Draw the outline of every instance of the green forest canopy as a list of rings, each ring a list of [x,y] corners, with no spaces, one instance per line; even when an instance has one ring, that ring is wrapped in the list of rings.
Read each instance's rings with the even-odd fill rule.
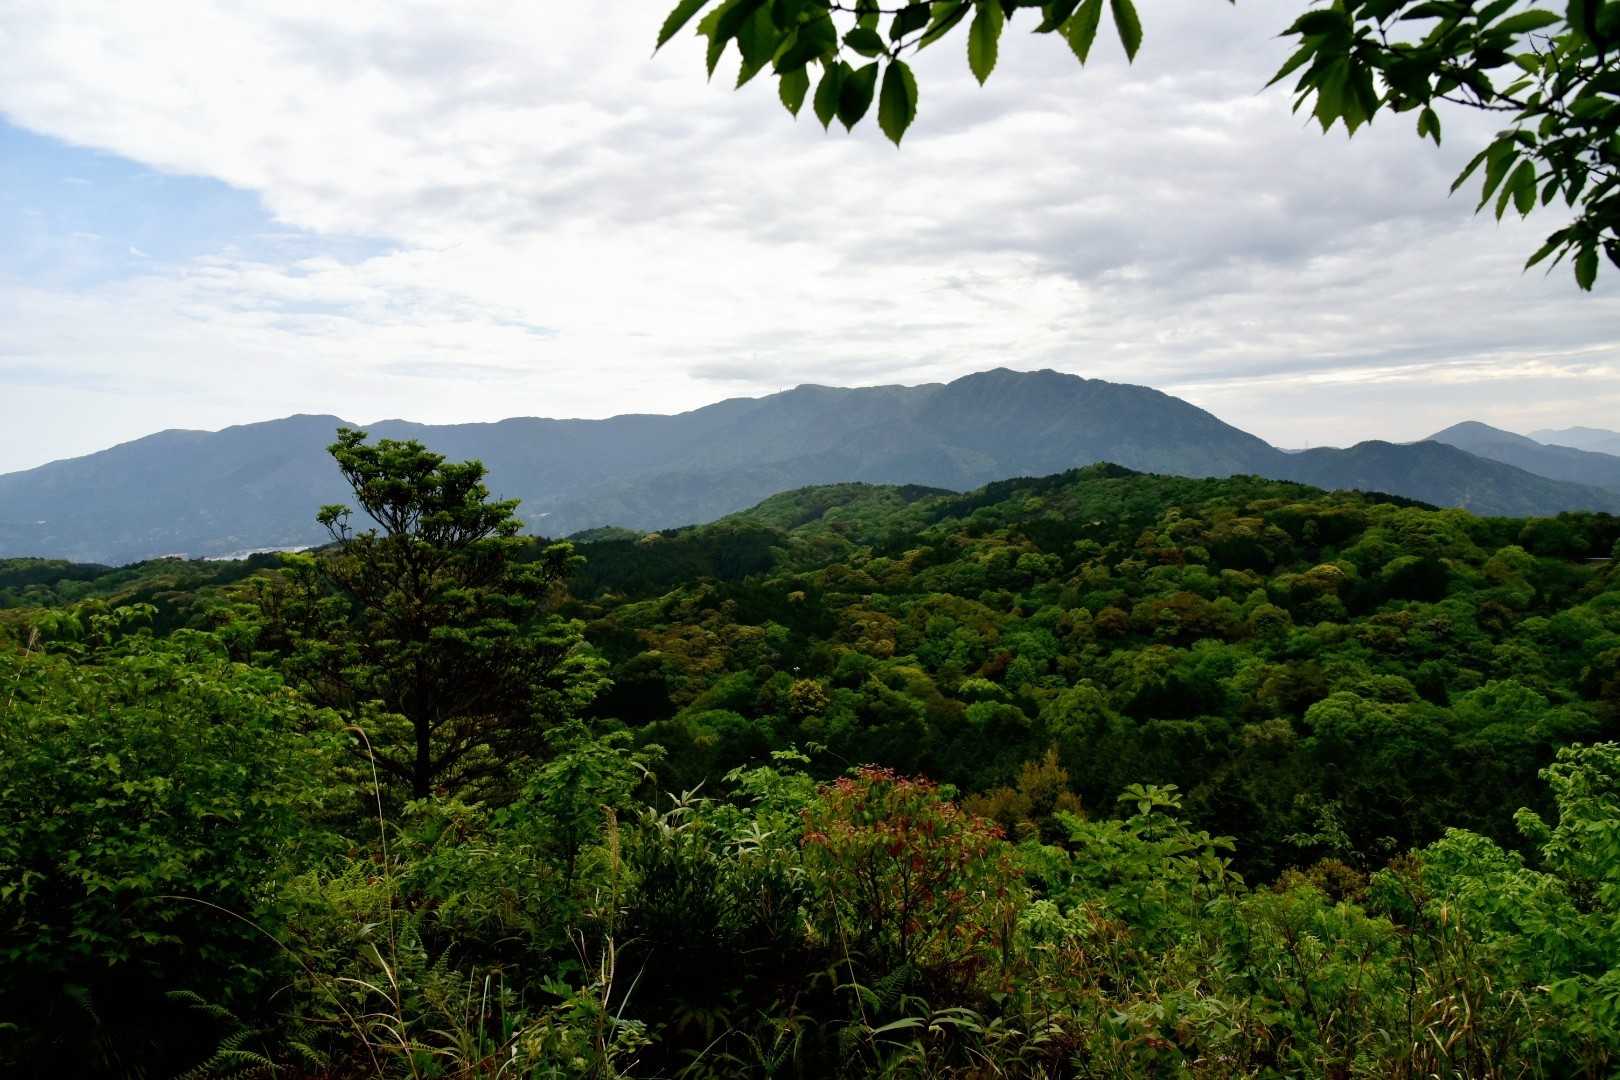
[[[425,798],[370,763],[395,721],[377,698],[336,692],[309,650],[355,648],[339,620],[369,617],[317,564],[355,549],[242,564],[156,562],[114,571],[12,559],[0,570],[0,943],[9,975],[0,989],[0,1056],[30,1072],[383,1076],[1073,1075],[1610,1075],[1620,1057],[1620,571],[1620,519],[1601,514],[1518,521],[1258,479],[1188,480],[1100,466],[958,494],[853,484],[791,492],[714,525],[579,544],[567,594],[536,615],[569,650],[572,688],[491,715],[535,736],[505,744],[497,784],[445,775]],[[435,617],[495,633],[482,601]],[[547,549],[524,543],[490,550],[520,564]]]

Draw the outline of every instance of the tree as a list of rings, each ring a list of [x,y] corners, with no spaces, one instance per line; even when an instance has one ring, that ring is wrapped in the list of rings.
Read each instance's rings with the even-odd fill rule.
[[[1305,12],[1282,33],[1299,41],[1297,50],[1272,80],[1273,84],[1299,71],[1294,109],[1308,105],[1325,132],[1340,122],[1350,134],[1382,110],[1417,113],[1416,134],[1441,142],[1441,121],[1433,106],[1440,101],[1503,115],[1510,124],[1476,155],[1453,185],[1453,192],[1483,167],[1479,210],[1493,199],[1498,219],[1510,208],[1523,215],[1560,197],[1575,215],[1527,261],[1527,268],[1555,255],[1553,265],[1571,254],[1578,287],[1592,289],[1600,251],[1620,267],[1620,51],[1620,0],[1571,0],[1562,13],[1509,0],[1336,0]],[[836,118],[850,130],[867,114],[876,96],[880,128],[897,146],[916,115],[918,86],[905,57],[948,37],[966,22],[968,68],[982,85],[995,69],[1003,27],[1024,8],[1032,12],[1034,33],[1061,35],[1082,65],[1086,62],[1100,29],[1104,0],[891,0],[680,0],[658,31],[659,49],[705,8],[696,32],[708,39],[707,62],[710,75],[733,42],[740,56],[739,88],[768,67],[778,80],[780,100],[796,117],[808,95],[824,129]],[[1144,36],[1134,0],[1106,0],[1126,57],[1134,60]],[[822,70],[810,95],[812,65]]]
[[[101,645],[62,643],[42,652],[0,650],[0,871],[0,1060],[12,1063],[10,1075],[56,1076],[178,1073],[208,1027],[164,995],[185,990],[232,1008],[252,1004],[276,982],[276,948],[259,926],[277,928],[275,881],[329,856],[337,839],[327,829],[345,740],[336,718],[301,701],[271,671],[231,662],[221,640],[183,629],[164,639],[133,632]]]
[[[575,558],[567,543],[540,548],[518,535],[517,500],[492,501],[481,462],[449,463],[414,440],[366,442],[367,433],[342,427],[329,449],[361,508],[380,527],[354,533],[347,505],[325,505],[317,516],[337,544],[302,564],[306,578],[329,590],[298,635],[293,662],[315,699],[366,720],[379,769],[409,784],[415,798],[435,790],[477,788],[502,778],[513,761],[539,751],[549,722],[568,715],[595,695],[598,662],[583,651],[578,625],[557,617],[553,607]],[[388,716],[403,718],[407,730],[397,733]]]

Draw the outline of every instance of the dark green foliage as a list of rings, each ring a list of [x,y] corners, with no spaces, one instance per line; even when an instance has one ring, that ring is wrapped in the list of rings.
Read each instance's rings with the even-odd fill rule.
[[[551,601],[573,558],[568,544],[551,545],[525,560],[529,542],[520,538],[515,501],[493,501],[482,482],[484,469],[480,462],[451,463],[412,441],[367,443],[363,432],[342,428],[331,452],[365,514],[380,527],[354,534],[349,528],[350,508],[330,504],[318,516],[336,543],[329,549],[298,561],[297,584],[270,629],[288,638],[288,668],[311,699],[339,709],[355,721],[368,718],[375,763],[420,798],[435,790],[469,792],[508,782],[514,765],[539,751],[547,726],[569,715],[592,695],[591,661],[579,648],[577,628],[550,613]],[[396,732],[393,717],[403,720],[405,730]]]
[[[1472,798],[1481,770],[1522,802],[1536,798],[1535,773],[1561,744],[1616,735],[1601,663],[1584,690],[1575,680],[1620,640],[1607,564],[1581,562],[1577,552],[1609,544],[1618,520],[1601,514],[1515,523],[1426,508],[1401,498],[1332,495],[1259,479],[1178,480],[1104,466],[1037,480],[1000,482],[968,496],[920,493],[902,500],[875,488],[814,489],[771,500],[736,523],[776,522],[772,568],[739,582],[717,575],[650,601],[602,575],[576,609],[613,662],[618,686],[597,705],[666,748],[665,781],[687,787],[783,741],[825,746],[824,764],[876,760],[980,791],[1011,783],[1021,767],[1054,746],[1084,805],[1106,807],[1129,782],[1178,783],[1194,819],[1237,835],[1244,870],[1272,874],[1293,855],[1283,838],[1312,831],[1321,806],[1347,816],[1348,855],[1372,861],[1461,823],[1511,841],[1513,803]],[[1538,704],[1513,706],[1522,720],[1487,722],[1484,689],[1511,677]],[[685,550],[699,550],[711,530],[724,545],[737,526],[727,523],[682,532]],[[794,706],[784,686],[814,686],[815,707]]]
[[[569,585],[576,595],[593,596],[608,588],[630,596],[658,595],[684,582],[705,577],[735,582],[773,567],[772,547],[780,540],[778,532],[740,520],[731,526],[706,529],[699,535],[688,528],[630,538],[617,538],[583,541],[589,556],[573,570]]]
[[[338,446],[381,532],[352,538],[329,512],[340,546],[249,577],[200,578],[168,599],[172,614],[90,598],[65,607],[13,609],[0,648],[0,1007],[0,1054],[22,1075],[268,1075],[412,1077],[1221,1077],[1254,1075],[1607,1077],[1620,1065],[1620,756],[1620,598],[1620,569],[1585,554],[1615,546],[1615,518],[1503,519],[1250,477],[1190,480],[1101,466],[957,494],[855,485],[791,492],[717,525],[581,544],[594,569],[569,567],[567,552],[518,537],[510,506],[487,498],[478,465],[451,466],[419,446],[349,438]],[[411,774],[409,709],[428,677],[446,725],[429,730],[430,762],[468,731],[479,748],[407,800],[387,777]],[[540,681],[504,680],[535,648],[577,647],[578,625],[611,670],[606,693],[594,663],[553,664]],[[57,582],[100,576],[52,566]]]

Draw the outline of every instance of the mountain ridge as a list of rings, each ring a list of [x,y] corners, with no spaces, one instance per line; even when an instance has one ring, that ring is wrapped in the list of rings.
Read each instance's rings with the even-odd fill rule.
[[[1620,492],[1620,456],[1560,445],[1551,445],[1477,421],[1464,421],[1431,435],[1430,440],[1455,446],[1477,456],[1515,466],[1548,478]]]
[[[1325,487],[1376,490],[1487,514],[1534,515],[1573,509],[1620,511],[1620,493],[1548,477],[1438,441],[1403,445],[1372,440],[1351,447],[1287,453],[1188,402],[1150,387],[1087,378],[1046,369],[1029,373],[997,368],[939,384],[832,387],[810,384],[758,398],[730,398],[679,414],[629,413],[598,420],[527,417],[441,426],[392,418],[364,426],[374,438],[416,438],[453,460],[479,457],[489,468],[489,486],[498,497],[518,499],[528,530],[556,537],[601,526],[659,529],[714,520],[786,490],[841,482],[908,484],[962,491],[1011,477],[1045,475],[1106,461],[1140,472],[1206,477],[1252,475]],[[344,420],[327,414],[304,413],[205,433],[173,428],[101,451],[0,476],[0,554],[43,555],[106,563],[177,553],[206,556],[259,548],[303,546],[326,539],[312,519],[318,506],[350,496],[324,449]]]
[[[1556,445],[1598,452],[1620,455],[1620,431],[1587,427],[1576,426],[1563,429],[1542,429],[1530,433],[1530,438],[1547,445]]]

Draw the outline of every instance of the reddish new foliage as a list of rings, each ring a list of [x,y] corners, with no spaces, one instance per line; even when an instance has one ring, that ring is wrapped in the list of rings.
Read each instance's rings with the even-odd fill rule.
[[[880,973],[909,965],[937,980],[962,986],[1003,968],[1017,911],[1024,898],[1022,875],[996,823],[967,813],[941,796],[935,783],[900,776],[888,769],[868,766],[823,788],[817,801],[804,812],[803,848],[806,865],[824,898],[822,930],[829,942],[858,952]]]

